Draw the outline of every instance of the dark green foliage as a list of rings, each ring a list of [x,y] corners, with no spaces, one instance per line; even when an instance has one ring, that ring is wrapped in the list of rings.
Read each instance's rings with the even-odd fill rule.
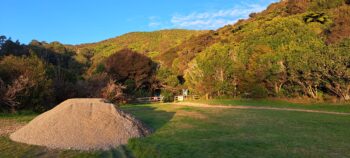
[[[38,58],[34,56],[28,57],[23,57],[5,56],[0,62],[0,75],[2,79],[1,83],[3,88],[1,88],[3,92],[1,99],[0,97],[1,103],[0,104],[3,110],[14,112],[18,110],[27,109],[37,111],[43,111],[48,109],[52,107],[53,96],[52,87],[52,83],[47,74],[47,69],[42,61]]]
[[[12,38],[7,39],[6,36],[0,36],[0,57],[6,55],[13,55],[18,56],[25,55],[29,55],[27,47],[19,42],[19,41],[14,42],[10,39]]]
[[[155,75],[156,65],[151,59],[146,56],[133,51],[128,49],[125,49],[118,52],[111,56],[106,60],[105,67],[106,72],[115,80],[119,83],[125,84],[125,82],[131,80],[134,82],[133,86],[137,90],[145,90],[152,91],[154,87],[155,81],[153,76]]]
[[[303,17],[305,23],[317,22],[323,24],[325,24],[328,20],[329,22],[329,17],[324,13],[310,13]]]
[[[161,96],[163,96],[163,101],[166,102],[173,102],[174,100],[174,93],[170,91],[166,90],[164,90],[161,92]]]
[[[158,79],[161,83],[161,85],[163,88],[171,90],[173,88],[180,86],[182,84],[184,84],[179,80],[182,78],[180,78],[169,69],[165,67],[160,67],[157,71],[156,78],[157,76],[157,81]]]
[[[100,63],[102,64],[100,64],[97,66],[95,71],[93,72],[96,74],[101,73],[105,71],[105,67],[104,64]]]
[[[265,86],[258,84],[254,84],[250,85],[250,89],[249,87],[248,90],[247,97],[252,98],[264,98],[268,97],[268,92],[266,88],[265,87]]]
[[[324,55],[323,59],[326,59],[323,71],[324,72],[322,78],[323,78],[322,82],[322,86],[328,90],[327,92],[331,94],[335,95],[343,100],[350,100],[350,85],[349,87],[350,79],[350,39],[347,39],[336,45],[331,46],[327,52]]]
[[[79,91],[77,89],[77,81],[82,79],[82,75],[84,70],[84,65],[75,60],[75,52],[69,48],[57,42],[47,43],[33,40],[29,45],[24,45],[17,42],[12,42],[11,39],[7,39],[3,36],[0,53],[0,63],[2,64],[0,72],[0,77],[4,84],[7,92],[1,98],[6,100],[2,102],[8,106],[7,110],[11,110],[13,112],[23,109],[29,109],[37,111],[44,111],[51,108],[56,104],[71,97],[81,96]]]

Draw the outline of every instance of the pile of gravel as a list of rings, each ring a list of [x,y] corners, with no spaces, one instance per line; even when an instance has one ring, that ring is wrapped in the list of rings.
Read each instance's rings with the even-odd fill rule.
[[[126,143],[131,138],[144,137],[152,132],[139,121],[130,115],[116,108],[113,104],[107,103],[102,99],[70,99],[63,102],[53,109],[38,116],[28,124],[22,128],[10,135],[11,140],[19,142],[29,144],[44,146],[51,148],[81,150],[107,150]]]

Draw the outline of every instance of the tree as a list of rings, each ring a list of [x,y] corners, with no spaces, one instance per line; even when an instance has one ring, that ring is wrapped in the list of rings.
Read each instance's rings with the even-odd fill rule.
[[[25,57],[5,56],[0,62],[0,75],[3,83],[1,84],[6,86],[6,92],[4,92],[2,98],[3,102],[9,111],[14,112],[23,109],[29,109],[37,111],[42,111],[51,108],[53,95],[51,89],[52,84],[51,80],[47,77],[46,65],[38,58],[35,56]]]
[[[102,89],[102,97],[114,103],[122,103],[126,101],[123,91],[124,88],[125,90],[125,87],[121,85],[116,84],[116,82],[112,80],[110,80],[105,88]]]
[[[290,45],[288,52],[290,53],[286,58],[286,62],[287,70],[289,75],[288,77],[288,81],[301,87],[302,93],[303,94],[315,99],[319,98],[319,90],[322,79],[322,73],[321,68],[324,64],[321,59],[323,57],[321,53],[317,50],[307,49],[307,47],[301,47],[301,48],[296,45]],[[317,49],[322,48],[321,46]]]
[[[114,80],[119,83],[124,83],[128,80],[133,80],[135,83],[135,87],[138,89],[152,90],[153,84],[155,82],[154,77],[155,73],[156,65],[151,59],[143,55],[133,51],[129,49],[124,49],[116,53],[108,58],[105,63],[105,69],[107,73],[111,75]]]
[[[180,80],[179,82],[178,76],[174,74],[171,70],[165,67],[161,66],[162,67],[159,67],[156,73],[156,77],[159,82],[160,80],[160,83],[162,87],[171,91],[177,87],[181,85]]]
[[[324,55],[325,60],[324,62],[323,73],[324,71],[323,79],[323,83],[325,87],[329,90],[331,94],[334,94],[341,99],[346,101],[350,100],[350,45],[350,39],[345,40],[339,44],[330,46],[328,50]]]
[[[0,38],[0,51],[2,47],[2,46],[5,42],[7,38],[6,37],[6,36],[1,35]]]
[[[275,96],[281,96],[282,87],[287,81],[287,72],[282,52],[276,52],[271,49],[268,45],[257,45],[254,49],[254,55],[251,56],[249,60],[248,69],[244,70],[248,75],[249,79],[241,79],[247,82],[248,86],[245,88],[254,87],[251,85],[257,85],[257,89],[264,89],[259,83],[264,85],[269,92],[270,92]],[[266,93],[261,95],[266,96]],[[261,90],[262,93],[265,90]]]
[[[215,44],[200,54],[189,64],[189,68],[185,72],[185,78],[190,89],[191,89],[201,94],[204,94],[212,96],[233,96],[235,89],[237,85],[237,79],[234,73],[234,53],[232,48],[227,44],[223,44]]]

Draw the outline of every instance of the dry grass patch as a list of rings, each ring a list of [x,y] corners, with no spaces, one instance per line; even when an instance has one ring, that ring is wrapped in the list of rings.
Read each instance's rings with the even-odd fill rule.
[[[9,119],[2,119],[4,120],[0,120],[0,137],[3,136],[5,136],[11,133],[12,133],[25,125],[24,123],[19,123],[15,120]]]

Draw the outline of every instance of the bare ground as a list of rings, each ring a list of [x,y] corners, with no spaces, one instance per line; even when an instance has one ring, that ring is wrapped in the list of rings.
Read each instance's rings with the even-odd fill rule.
[[[1,120],[0,121],[0,137],[3,136],[9,135],[10,134],[14,132],[19,129],[25,125],[25,123],[19,123],[15,120],[11,119],[3,119]]]

